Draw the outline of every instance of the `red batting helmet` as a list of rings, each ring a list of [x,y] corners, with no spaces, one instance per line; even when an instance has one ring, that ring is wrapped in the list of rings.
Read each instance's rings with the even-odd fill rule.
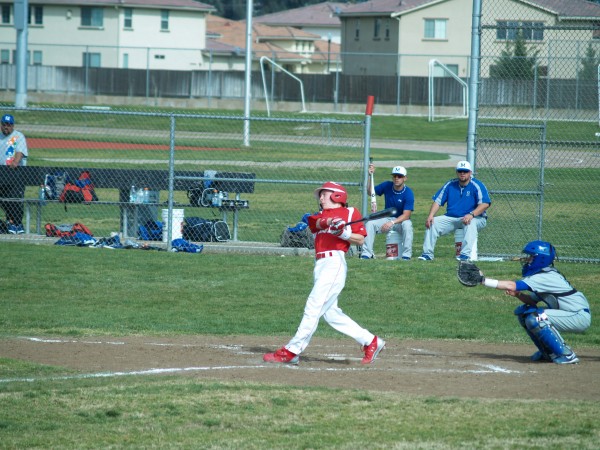
[[[320,187],[316,189],[314,193],[315,197],[319,200],[321,190],[328,190],[334,192],[331,196],[331,200],[337,203],[341,203],[345,205],[347,202],[347,192],[343,186],[334,182],[330,181],[325,183]]]

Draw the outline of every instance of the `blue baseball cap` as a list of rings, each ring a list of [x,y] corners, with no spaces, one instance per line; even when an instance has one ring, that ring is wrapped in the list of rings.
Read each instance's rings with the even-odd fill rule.
[[[13,116],[9,114],[6,114],[2,116],[1,123],[12,124],[14,124],[14,118]]]

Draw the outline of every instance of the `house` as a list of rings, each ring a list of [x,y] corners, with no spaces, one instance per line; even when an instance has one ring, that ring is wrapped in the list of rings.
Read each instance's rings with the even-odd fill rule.
[[[434,59],[441,64],[436,67],[437,75],[443,75],[449,72],[460,77],[467,77],[469,72],[472,20],[472,0],[372,0],[350,6],[340,12],[343,61],[343,73],[350,75],[382,75],[427,76],[429,71],[429,62]],[[482,57],[487,60],[487,65],[482,64],[482,76],[487,76],[491,67],[510,41],[514,40],[517,32],[522,32],[531,51],[537,52],[539,61],[551,61],[541,68],[542,73],[554,78],[574,76],[577,64],[565,62],[574,56],[573,52],[583,55],[585,48],[594,38],[593,25],[600,21],[600,5],[583,0],[498,0],[494,2],[484,2],[481,23],[485,33],[497,33],[492,38],[493,44],[481,49]],[[552,26],[573,27],[570,38],[574,42],[572,46],[561,46],[562,50],[550,47],[558,34]]]
[[[260,70],[260,58],[265,57],[271,60],[291,73],[327,73],[334,70],[334,61],[340,49],[339,45],[322,40],[320,36],[289,26],[271,26],[253,22],[252,29],[252,70]],[[210,62],[211,70],[245,70],[246,38],[246,22],[230,20],[209,14],[207,18],[207,41],[203,56]]]
[[[253,22],[274,26],[289,26],[315,34],[320,35],[323,40],[337,44],[341,44],[341,22],[339,18],[339,13],[350,5],[347,3],[331,2],[327,1],[325,2],[259,16],[253,18]]]
[[[199,70],[205,66],[201,49],[205,48],[205,16],[215,8],[194,0],[49,0],[41,1],[31,0],[29,4],[28,39],[29,63],[34,65],[146,69]],[[14,26],[14,7],[12,3],[0,3],[0,64],[15,64],[16,32]]]

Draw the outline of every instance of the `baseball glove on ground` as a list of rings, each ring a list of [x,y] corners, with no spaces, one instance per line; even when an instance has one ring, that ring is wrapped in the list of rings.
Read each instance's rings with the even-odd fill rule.
[[[484,276],[480,269],[473,263],[468,261],[460,261],[458,265],[457,272],[457,277],[459,282],[465,286],[469,287],[473,287],[481,284],[484,279]]]

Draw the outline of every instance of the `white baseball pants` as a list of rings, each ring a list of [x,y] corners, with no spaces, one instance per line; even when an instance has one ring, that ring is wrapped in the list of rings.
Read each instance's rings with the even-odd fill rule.
[[[284,348],[295,354],[301,354],[308,345],[318,325],[321,316],[336,330],[356,340],[361,346],[369,345],[375,336],[367,330],[361,327],[338,307],[338,297],[344,286],[347,273],[347,266],[344,251],[331,251],[332,256],[317,260],[314,269],[314,285],[305,305],[303,317],[295,335]]]
[[[487,220],[482,217],[474,217],[469,225],[462,224],[462,217],[455,218],[444,215],[435,216],[430,228],[425,230],[425,234],[423,246],[423,254],[433,258],[435,247],[438,237],[448,234],[459,228],[463,228],[464,232],[463,242],[461,254],[467,256],[472,259],[477,259],[471,254],[473,247],[477,247],[478,231],[486,226]]]
[[[362,246],[361,256],[365,256],[371,258],[374,254],[374,243],[376,234],[381,234],[381,227],[390,220],[386,217],[381,219],[373,220],[366,223],[365,227],[367,232],[367,235]],[[401,239],[402,251],[401,257],[412,258],[413,232],[413,226],[411,220],[406,220],[399,224],[394,225],[393,229],[400,234]]]

